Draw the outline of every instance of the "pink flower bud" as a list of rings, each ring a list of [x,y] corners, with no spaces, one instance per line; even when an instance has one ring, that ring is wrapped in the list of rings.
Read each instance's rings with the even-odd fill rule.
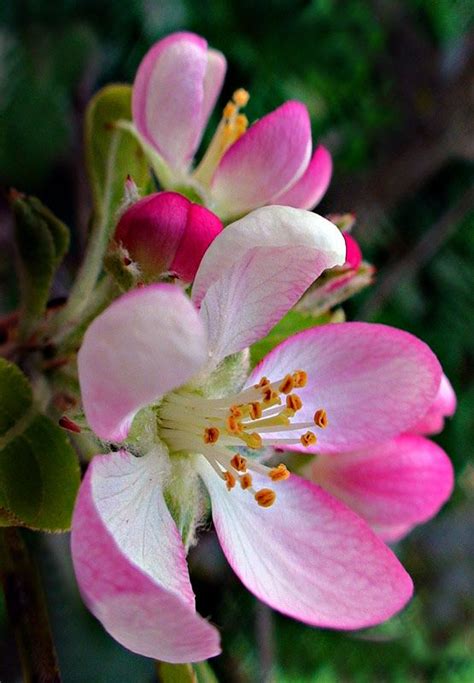
[[[132,259],[136,262],[146,279],[156,279],[161,273],[172,272],[186,282],[193,280],[202,258],[210,244],[223,228],[220,219],[205,207],[195,204],[180,194],[173,192],[161,192],[146,196],[128,208],[120,218],[114,238],[125,248]]]
[[[352,270],[357,270],[362,262],[362,253],[359,245],[355,239],[351,235],[346,232],[343,232],[343,236],[346,244],[346,260],[344,264],[343,268],[349,268]]]

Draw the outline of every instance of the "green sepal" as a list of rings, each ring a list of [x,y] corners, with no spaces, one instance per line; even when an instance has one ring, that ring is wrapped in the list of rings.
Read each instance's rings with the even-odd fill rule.
[[[48,209],[37,199],[12,191],[9,198],[15,219],[14,233],[18,257],[19,280],[21,297],[20,337],[24,339],[32,332],[35,323],[44,315],[54,274],[69,245],[69,232],[66,226]]]
[[[123,84],[114,84],[102,88],[90,102],[86,113],[85,130],[85,144],[86,164],[93,195],[95,219],[105,224],[107,234],[115,224],[118,209],[122,203],[124,195],[124,186],[127,176],[131,176],[138,187],[142,188],[148,185],[150,177],[147,160],[141,147],[131,132],[116,125],[118,120],[131,120],[131,86]]]
[[[136,286],[138,282],[138,269],[134,264],[133,267],[125,265],[123,255],[119,249],[110,249],[104,259],[104,267],[106,271],[112,278],[121,291],[125,292],[128,291]]]
[[[80,474],[76,455],[64,431],[35,409],[32,390],[26,378],[18,367],[0,358],[0,526],[24,526],[34,529],[53,531],[67,530],[70,526],[73,507],[80,481]]]
[[[327,314],[316,316],[291,309],[282,319],[268,334],[268,335],[254,344],[251,348],[251,361],[253,366],[265,357],[272,349],[292,335],[296,333],[315,326],[325,324],[331,321],[331,314]]]
[[[218,680],[208,663],[206,661],[193,664],[174,664],[163,662],[157,662],[156,666],[157,670],[158,680],[162,683],[218,683]]]

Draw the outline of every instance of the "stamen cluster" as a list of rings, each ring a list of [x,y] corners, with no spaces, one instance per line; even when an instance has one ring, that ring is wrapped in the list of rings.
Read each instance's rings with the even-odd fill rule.
[[[269,446],[300,444],[306,447],[316,444],[317,438],[313,427],[324,428],[328,425],[326,410],[317,409],[312,422],[291,422],[295,415],[303,406],[302,398],[293,391],[307,384],[307,373],[301,369],[274,382],[264,376],[257,384],[234,395],[218,399],[210,399],[185,391],[170,393],[160,407],[158,419],[161,438],[169,445],[171,453],[185,451],[203,454],[230,491],[238,484],[242,489],[250,492],[261,507],[271,507],[277,496],[271,488],[264,488],[257,491],[253,488],[252,471],[268,477],[274,483],[286,480],[291,474],[283,463],[275,467],[268,467],[253,459],[245,457],[234,449],[241,447],[256,450]],[[306,430],[300,436],[293,438],[279,437],[277,433]]]

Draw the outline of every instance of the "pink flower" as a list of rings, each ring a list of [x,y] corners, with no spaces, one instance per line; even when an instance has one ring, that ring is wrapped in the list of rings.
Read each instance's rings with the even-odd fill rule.
[[[454,414],[456,397],[447,377],[443,373],[437,394],[426,415],[403,434],[365,449],[328,455],[318,455],[311,469],[310,478],[347,505],[367,521],[375,532],[386,541],[396,541],[403,537],[417,525],[426,521],[435,515],[451,495],[454,483],[453,467],[448,456],[438,445],[421,435],[441,431],[445,417]]]
[[[243,88],[236,91],[231,102],[224,107],[223,117],[209,146],[197,168],[192,169],[192,161],[222,86],[226,69],[226,58],[219,52],[208,47],[204,39],[192,33],[180,32],[168,36],[154,45],[142,60],[134,82],[132,106],[135,129],[163,187],[199,195],[205,204],[225,220],[243,215],[256,207],[271,203],[310,209],[318,203],[327,189],[332,173],[331,157],[325,147],[319,146],[311,157],[312,148],[310,120],[306,107],[301,102],[289,101],[247,128],[247,119],[240,111],[247,103],[249,95]]]
[[[123,450],[94,458],[81,487],[73,519],[72,548],[75,570],[85,602],[114,638],[134,652],[172,662],[200,661],[220,652],[216,629],[196,613],[185,557],[201,515],[205,489],[210,497],[215,528],[227,559],[246,587],[273,608],[311,625],[351,630],[381,622],[403,607],[412,592],[412,581],[391,551],[355,513],[319,487],[289,473],[285,466],[267,467],[261,459],[276,446],[317,444],[321,453],[358,449],[392,438],[419,420],[431,405],[440,381],[440,366],[427,346],[409,334],[381,325],[353,323],[317,327],[297,334],[272,351],[249,375],[247,348],[264,335],[294,304],[311,282],[326,268],[345,262],[345,244],[339,229],[318,215],[292,208],[264,207],[229,226],[210,244],[197,273],[190,301],[179,287],[160,283],[122,295],[90,325],[79,353],[79,372],[85,413],[91,428],[105,441],[121,442]],[[322,407],[329,417],[329,427],[323,428]]]
[[[193,203],[182,195],[172,192],[162,192],[148,195],[130,206],[120,218],[114,238],[127,250],[129,255],[138,265],[144,276],[149,279],[155,279],[161,274],[168,272],[175,274],[186,282],[192,282],[204,253],[212,241],[222,229],[222,224],[218,217],[204,207]]]

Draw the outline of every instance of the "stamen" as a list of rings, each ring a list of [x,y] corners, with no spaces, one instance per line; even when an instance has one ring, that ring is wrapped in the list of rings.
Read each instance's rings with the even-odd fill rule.
[[[260,403],[258,402],[252,402],[249,406],[249,414],[253,421],[254,420],[259,419],[262,415],[262,407]]]
[[[315,413],[314,417],[314,421],[316,425],[320,428],[325,429],[328,425],[328,420],[326,411],[323,409],[318,409]]]
[[[238,420],[237,418],[232,415],[231,415],[227,417],[226,422],[226,426],[229,433],[232,434],[240,435],[242,431],[242,425]]]
[[[203,437],[205,445],[206,444],[212,444],[217,442],[219,438],[220,433],[218,428],[215,427],[205,428]]]
[[[233,474],[228,471],[226,471],[222,474],[224,474],[224,479],[226,483],[227,489],[229,491],[233,488],[234,488],[236,484],[236,480]]]
[[[250,96],[248,92],[243,88],[238,88],[233,94],[233,100],[236,105],[240,108],[245,107],[249,100]]]
[[[275,482],[283,481],[289,478],[290,474],[286,466],[281,462],[277,467],[270,470],[269,475],[270,479]]]
[[[252,479],[251,474],[247,473],[242,475],[239,479],[240,485],[242,489],[242,490],[246,490],[252,486]]]
[[[307,373],[302,370],[298,370],[293,373],[293,377],[294,387],[297,388],[303,388],[307,383]]]
[[[265,387],[270,384],[270,380],[267,377],[263,376],[260,380],[258,384],[254,385],[254,388],[257,389]]]
[[[274,491],[270,489],[264,488],[255,493],[255,499],[259,506],[266,508],[270,507],[275,503],[276,495]]]
[[[303,407],[303,403],[301,399],[298,395],[294,394],[289,394],[286,398],[286,403],[287,407],[295,412],[299,410]]]
[[[226,105],[223,110],[223,116],[227,119],[229,119],[235,115],[237,111],[237,107],[234,103],[229,101]]]
[[[259,450],[262,446],[262,437],[258,433],[254,432],[250,434],[246,434],[245,432],[240,433],[240,437],[246,444],[250,448],[254,450]]]
[[[311,445],[313,445],[317,442],[317,438],[315,434],[312,431],[308,431],[300,437],[300,441],[303,446],[307,447]]]
[[[290,394],[294,386],[294,382],[293,377],[289,374],[287,374],[279,387],[279,392],[286,394]]]
[[[235,454],[231,460],[230,459],[230,463],[233,468],[239,472],[244,472],[247,468],[247,459],[239,454]]]

